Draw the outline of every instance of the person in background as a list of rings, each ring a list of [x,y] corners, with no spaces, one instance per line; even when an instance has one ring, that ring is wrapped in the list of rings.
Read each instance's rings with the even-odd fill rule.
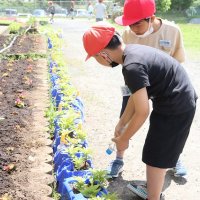
[[[49,7],[48,7],[47,11],[50,12],[50,21],[49,19],[50,23],[51,23],[55,22],[54,21],[55,7],[56,6],[54,6],[52,1],[49,1],[48,3]]]
[[[150,114],[149,123],[149,127],[143,148],[142,160],[146,165],[146,175],[147,185],[129,185],[129,189],[142,198],[146,200],[160,200],[165,179],[166,169],[170,168],[176,165],[178,158],[184,147],[189,134],[191,125],[195,114],[197,95],[187,74],[183,66],[177,60],[160,50],[145,45],[135,44],[124,45],[119,34],[116,32],[114,27],[98,24],[93,26],[84,33],[83,38],[83,45],[87,54],[86,60],[92,57],[99,63],[108,68],[122,65],[122,72],[125,82],[131,93],[128,103],[124,112],[116,126],[113,141],[116,145],[118,152],[126,150],[129,146],[130,138],[134,139],[134,135],[138,132]],[[153,108],[150,110],[149,100],[151,100]],[[123,130],[121,135],[118,130]]]
[[[154,0],[126,0],[124,5],[124,9],[123,16],[120,16],[115,19],[116,23],[123,26],[128,26],[125,30],[122,35],[123,41],[126,44],[140,44],[150,46],[159,49],[173,57],[182,64],[185,60],[185,52],[182,39],[182,35],[180,30],[178,26],[171,22],[162,19],[155,16],[156,8]],[[123,162],[124,152],[116,152],[116,159],[110,163],[108,175],[111,177],[117,177],[123,170],[124,160]],[[173,169],[175,177],[186,177],[187,173],[186,169],[180,159],[179,159]],[[120,116],[121,117],[127,105],[128,100],[131,94],[127,86],[123,86],[122,89],[123,99],[121,111]],[[120,130],[116,130],[117,135],[121,133]]]
[[[91,2],[89,2],[88,5],[88,10],[87,8],[88,12],[89,18],[90,20],[92,16],[94,11],[94,8]]]
[[[115,2],[113,5],[113,10],[112,8],[113,13],[117,12],[117,4]]]
[[[70,3],[70,10],[69,8],[71,19],[74,19],[74,11],[75,3],[76,2],[72,1]]]
[[[95,10],[96,22],[100,21],[104,21],[103,20],[106,16],[106,6],[103,2],[103,0],[98,0],[98,2],[95,6]]]

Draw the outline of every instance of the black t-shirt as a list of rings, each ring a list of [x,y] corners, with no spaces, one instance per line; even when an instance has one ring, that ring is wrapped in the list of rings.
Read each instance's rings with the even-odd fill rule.
[[[55,14],[55,8],[52,4],[49,8],[49,12],[52,14]]]
[[[177,114],[185,112],[195,107],[196,103],[197,96],[187,74],[181,64],[173,58],[167,54],[157,49],[148,46],[131,44],[126,46],[124,53],[124,60],[123,67],[122,71],[126,85],[127,85],[132,93],[134,93],[138,90],[142,88],[146,87],[149,99],[151,99],[153,103],[153,109],[159,113],[168,114]]]

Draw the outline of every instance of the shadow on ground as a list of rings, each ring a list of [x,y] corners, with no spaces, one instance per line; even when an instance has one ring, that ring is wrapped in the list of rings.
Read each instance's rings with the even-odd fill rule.
[[[146,181],[139,180],[127,181],[129,180],[124,180],[122,176],[120,175],[118,178],[110,179],[109,182],[108,190],[112,193],[114,192],[118,194],[120,200],[141,200],[141,198],[136,195],[127,188],[127,185],[130,183],[138,185],[145,185],[146,183]],[[172,181],[179,185],[184,185],[187,183],[187,179],[182,177],[175,177],[173,174],[172,170],[168,170],[166,173],[164,186],[163,188],[163,192],[169,187],[170,187]],[[163,194],[162,200],[166,199],[165,198]]]
[[[136,195],[132,192],[126,187],[129,183],[140,184],[147,184],[145,183],[147,182],[138,180],[130,181],[124,180],[122,176],[120,175],[119,177],[114,179],[110,179],[109,183],[108,190],[113,193],[114,192],[118,194],[120,196],[118,196],[120,200],[141,200],[141,198]]]
[[[172,170],[168,170],[166,173],[164,187],[163,186],[163,191],[164,191],[170,186],[172,181],[173,181],[178,185],[185,185],[187,183],[187,179],[183,177],[176,177],[173,175],[173,171]]]

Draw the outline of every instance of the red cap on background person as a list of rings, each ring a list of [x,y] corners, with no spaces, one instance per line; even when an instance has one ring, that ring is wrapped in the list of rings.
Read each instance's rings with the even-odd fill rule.
[[[124,4],[124,8],[123,15],[116,18],[115,21],[118,24],[123,26],[127,26],[135,23],[141,20],[146,18],[150,18],[154,14],[156,10],[155,1],[153,0],[126,0]]]
[[[100,52],[100,51],[106,47],[112,38],[115,32],[115,28],[114,27],[103,24],[101,24],[93,26],[84,33],[83,38],[83,43],[85,50],[86,51],[88,55],[87,54],[86,60]]]

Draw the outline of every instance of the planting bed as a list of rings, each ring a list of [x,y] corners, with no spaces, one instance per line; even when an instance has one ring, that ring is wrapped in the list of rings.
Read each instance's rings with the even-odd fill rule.
[[[52,141],[48,140],[48,135],[45,131],[45,126],[48,123],[44,117],[45,106],[48,99],[47,92],[48,88],[46,80],[47,76],[46,72],[47,68],[47,63],[46,59],[35,60],[34,58],[29,58],[17,60],[14,60],[15,56],[10,58],[0,60],[0,200],[9,196],[13,200],[33,200],[50,199],[52,189],[47,185],[53,182],[53,177],[45,173],[51,173],[52,167],[47,163],[51,162],[52,158],[49,154],[52,153],[50,145]],[[32,35],[20,36],[17,42],[12,47],[10,52],[13,54],[20,53],[18,54],[37,52],[46,52],[46,41],[44,37]],[[0,46],[2,46],[6,40],[9,36],[0,36]]]
[[[0,50],[6,47],[4,47],[5,44],[5,46],[9,45],[9,43],[12,39],[14,36],[11,35],[7,36],[0,35]]]
[[[35,35],[29,34],[31,35],[24,35],[17,37],[16,41],[13,45],[6,53],[11,54],[26,54],[31,53],[44,54],[46,51],[46,46],[45,37],[41,37],[41,35]]]
[[[0,125],[0,131],[1,135],[0,144],[0,156],[1,154],[0,163],[1,167],[0,174],[0,193],[8,192],[8,188],[14,190],[15,185],[11,179],[11,175],[6,171],[4,171],[1,169],[11,163],[17,166],[17,171],[23,171],[27,164],[27,160],[21,159],[27,157],[28,152],[27,147],[24,146],[23,135],[29,132],[31,117],[31,106],[28,100],[25,100],[25,109],[20,109],[15,106],[15,101],[18,95],[20,95],[22,90],[32,89],[23,83],[23,77],[27,74],[23,72],[29,64],[29,61],[18,61],[10,62],[7,60],[3,60],[0,64],[0,75],[1,79],[0,84],[0,113],[1,117],[6,118],[1,120]],[[32,66],[35,68],[36,64],[32,62]],[[33,75],[31,75],[33,80],[35,81]],[[12,173],[15,174],[15,172]]]

